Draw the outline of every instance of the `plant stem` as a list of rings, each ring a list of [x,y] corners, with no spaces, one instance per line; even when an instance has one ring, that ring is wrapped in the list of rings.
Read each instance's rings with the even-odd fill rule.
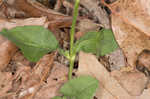
[[[70,61],[69,74],[69,80],[71,80],[72,76],[72,72],[74,65],[75,56],[76,56],[74,52],[73,53],[74,41],[75,27],[77,19],[78,13],[78,8],[80,0],[76,0],[75,3],[73,16],[73,20],[70,32]]]
[[[63,96],[63,99],[67,99],[66,96]]]

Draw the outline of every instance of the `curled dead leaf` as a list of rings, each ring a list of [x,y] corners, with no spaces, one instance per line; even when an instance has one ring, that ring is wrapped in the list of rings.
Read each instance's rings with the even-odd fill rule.
[[[142,69],[145,67],[146,68],[150,71],[150,50],[143,50],[139,55],[137,61],[137,68]]]
[[[22,11],[29,15],[29,16],[34,17],[38,17],[47,16],[48,20],[51,21],[50,26],[52,30],[52,26],[54,28],[58,28],[67,27],[71,25],[72,23],[72,17],[64,15],[60,13],[54,11],[50,9],[48,9],[36,1],[28,0],[16,0],[12,3],[10,4],[16,7],[14,8],[18,8],[17,9]]]
[[[150,50],[150,29],[149,30],[150,24],[150,17],[149,12],[150,8],[148,4],[150,4],[150,1],[144,0],[117,0],[116,2],[111,5],[108,5],[108,6],[112,12],[111,18],[112,20],[112,28],[116,39],[118,43],[122,49],[124,53],[127,58],[127,61],[130,66],[135,67],[136,60],[138,55],[142,50],[146,49]]]
[[[110,75],[110,74],[102,64],[100,63],[99,62],[94,55],[90,54],[85,54],[87,53],[80,52],[79,57],[79,69],[78,67],[77,75],[90,75],[94,77],[99,80],[99,86],[101,86],[99,90],[105,90],[103,91],[99,91],[97,94],[100,96],[97,98],[103,99],[107,99],[104,97],[108,96],[105,94],[109,93],[109,96],[114,98],[111,99],[133,99],[133,97],[127,93],[125,89],[121,86],[115,78]]]

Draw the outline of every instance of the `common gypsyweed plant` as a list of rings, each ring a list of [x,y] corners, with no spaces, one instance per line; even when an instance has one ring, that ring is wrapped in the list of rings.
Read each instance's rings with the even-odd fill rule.
[[[41,26],[18,26],[9,30],[5,29],[3,29],[0,33],[2,35],[6,37],[18,46],[21,50],[25,57],[29,60],[33,62],[37,62],[44,55],[55,50],[58,50],[60,54],[64,55],[70,61],[69,72],[68,77],[69,75],[69,81],[63,85],[60,91],[64,96],[62,97],[58,96],[53,98],[54,99],[91,99],[93,96],[98,86],[98,82],[95,78],[88,76],[82,76],[72,79],[72,72],[76,55],[76,53],[77,53],[82,50],[83,51],[89,53],[89,52],[97,55],[98,56],[102,56],[107,54],[115,50],[118,46],[114,38],[112,31],[108,29],[102,29],[99,31],[89,32],[87,33],[77,41],[74,44],[74,41],[75,27],[78,14],[78,8],[80,0],[76,0],[75,2],[73,20],[70,32],[70,50],[68,51],[64,51],[63,49],[59,48],[59,46],[58,42],[53,34],[53,33]]]

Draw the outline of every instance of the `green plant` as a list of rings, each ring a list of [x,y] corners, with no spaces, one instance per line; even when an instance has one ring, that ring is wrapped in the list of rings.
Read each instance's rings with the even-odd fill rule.
[[[93,96],[95,92],[97,87],[98,87],[98,82],[95,78],[88,76],[80,76],[80,77],[72,79],[73,80],[70,80],[61,87],[60,92],[61,93],[65,96],[63,97],[61,97],[57,96],[52,99],[64,99],[62,98],[67,99],[91,99]]]
[[[99,31],[89,32],[87,33],[77,41],[74,44],[74,39],[75,27],[78,14],[78,10],[79,2],[81,0],[76,0],[75,4],[73,20],[70,33],[70,51],[64,51],[63,49],[59,48],[59,46],[58,42],[53,34],[48,30],[41,26],[19,26],[9,30],[5,29],[3,29],[0,33],[4,36],[6,37],[18,46],[21,50],[25,57],[29,60],[34,62],[38,61],[41,57],[47,53],[52,51],[57,50],[63,55],[70,61],[69,72],[68,77],[69,75],[69,80],[60,90],[60,92],[65,96],[63,97],[55,97],[54,99],[81,99],[91,99],[98,86],[98,82],[96,79],[89,76],[83,76],[73,79],[72,78],[72,72],[74,64],[74,61],[77,53],[81,50],[85,52],[92,53],[96,54],[98,56],[102,56],[115,50],[118,46],[114,38],[112,31],[107,29],[103,29]]]

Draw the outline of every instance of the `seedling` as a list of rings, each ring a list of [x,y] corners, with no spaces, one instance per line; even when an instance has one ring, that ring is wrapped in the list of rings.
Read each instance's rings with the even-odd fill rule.
[[[72,79],[72,72],[76,55],[81,50],[88,53],[92,53],[97,55],[98,56],[102,56],[111,52],[115,50],[118,46],[114,38],[112,31],[107,29],[103,29],[99,31],[89,32],[87,33],[77,41],[74,44],[74,41],[75,27],[78,14],[78,8],[80,0],[76,0],[75,2],[73,20],[70,33],[70,50],[68,51],[64,51],[63,49],[59,48],[59,46],[58,42],[53,34],[53,33],[41,26],[19,26],[9,30],[5,29],[3,29],[0,33],[4,36],[6,37],[18,46],[21,50],[25,57],[29,60],[33,62],[36,62],[47,53],[52,51],[57,50],[63,55],[70,61],[69,72],[68,76],[69,80],[60,90],[60,92],[65,96],[61,97],[56,97],[52,99],[91,99],[93,96],[98,86],[98,82],[96,79],[89,76],[83,76]]]

